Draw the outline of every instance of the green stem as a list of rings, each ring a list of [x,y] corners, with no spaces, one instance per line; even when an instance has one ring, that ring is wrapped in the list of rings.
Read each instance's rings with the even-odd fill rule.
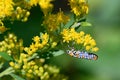
[[[32,56],[27,59],[27,61],[29,61],[33,59],[37,56],[39,55],[36,53],[35,52]]]
[[[6,75],[10,75],[9,74],[14,72],[14,69],[12,67],[8,67],[8,68],[4,70],[4,71],[0,73],[0,78]]]

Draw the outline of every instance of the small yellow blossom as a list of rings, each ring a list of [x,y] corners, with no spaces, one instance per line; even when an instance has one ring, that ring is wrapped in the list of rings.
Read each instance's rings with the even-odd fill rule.
[[[14,67],[15,69],[19,69],[20,67],[19,63],[18,65],[17,63]]]
[[[86,49],[87,51],[90,50],[91,47],[90,46],[86,46]]]
[[[92,48],[93,53],[94,52],[96,52],[100,49],[97,47],[96,47]]]
[[[57,42],[53,42],[51,46],[53,49],[57,44]]]
[[[42,74],[44,71],[43,67],[39,67],[39,70]]]
[[[26,73],[26,75],[28,78],[32,78],[33,77],[32,74],[28,73]]]
[[[27,65],[23,65],[23,69],[27,69]]]
[[[14,67],[15,65],[15,63],[13,62],[8,63],[10,64],[10,66]]]
[[[49,39],[49,35],[46,33],[41,36],[42,41],[41,45],[42,44],[43,46],[46,45]]]
[[[29,68],[28,73],[31,73],[34,72],[30,69]]]
[[[33,39],[34,42],[39,42],[40,41],[40,37],[39,36],[35,36]]]
[[[39,0],[39,4],[42,9],[48,9],[49,7],[53,7],[53,5],[51,3],[52,0]]]
[[[35,70],[35,72],[38,76],[39,73],[39,70]]]
[[[24,61],[22,62],[27,63],[27,59],[26,58],[22,60]]]
[[[38,4],[39,4],[45,16],[46,15],[47,15],[48,12],[51,11],[52,7],[53,9],[53,5],[51,3],[52,0],[39,0]]]
[[[78,34],[80,34],[80,36],[84,36],[85,33],[82,31]]]
[[[49,37],[47,33],[46,33],[41,36],[41,37],[43,41],[46,40],[44,41],[48,41]]]
[[[89,41],[91,46],[96,46],[96,43],[94,39],[92,39]]]
[[[46,72],[42,75],[44,76],[41,76],[41,80],[47,79],[46,80],[50,77],[49,76],[48,72]]]
[[[71,10],[76,16],[80,16],[81,17],[86,14],[88,14],[88,5],[86,1],[87,0],[69,0],[69,4],[71,8]]]
[[[59,12],[58,11],[56,18],[57,16],[57,22],[60,23],[64,23],[64,24],[68,22],[70,20],[68,16],[64,15],[63,11],[61,11],[61,8]]]
[[[85,0],[79,0],[79,3],[85,3],[87,1]]]
[[[37,51],[38,47],[37,49],[34,44],[31,44],[29,48],[32,53],[33,51],[33,53]]]
[[[29,6],[33,6],[33,5],[37,6],[37,2],[38,4],[39,0],[30,0],[28,3],[31,5]]]
[[[38,69],[38,66],[36,64],[34,67],[34,70]]]

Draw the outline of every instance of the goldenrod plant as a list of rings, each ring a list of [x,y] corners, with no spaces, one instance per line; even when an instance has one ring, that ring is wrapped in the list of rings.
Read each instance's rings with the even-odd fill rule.
[[[85,21],[89,10],[88,5],[88,1],[86,0],[68,0],[68,6],[70,6],[71,10],[68,15],[64,13],[60,8],[58,13],[53,13],[53,10],[54,6],[52,2],[54,1],[52,0],[0,0],[0,34],[4,35],[4,39],[0,41],[0,79],[7,80],[58,80],[66,80],[69,78],[63,74],[61,74],[60,69],[56,66],[49,63],[45,61],[51,58],[51,57],[55,57],[68,52],[65,51],[70,50],[68,46],[76,48],[77,48],[78,45],[80,51],[84,51],[90,53],[94,53],[98,51],[98,47],[96,46],[96,42],[92,37],[90,34],[86,34],[83,30],[77,30],[83,26],[91,26],[91,24]],[[4,21],[7,20],[12,22],[17,20],[23,22],[27,22],[31,13],[30,12],[31,8],[38,6],[39,6],[41,10],[44,15],[42,16],[43,20],[41,25],[39,26],[44,28],[42,32],[40,30],[40,35],[33,36],[32,41],[32,43],[28,46],[23,46],[24,40],[20,39],[17,38],[16,34],[13,33],[15,32],[11,32],[11,28],[7,28],[4,24],[5,24]],[[6,31],[10,31],[9,32],[6,36]],[[85,55],[81,57],[85,58]]]

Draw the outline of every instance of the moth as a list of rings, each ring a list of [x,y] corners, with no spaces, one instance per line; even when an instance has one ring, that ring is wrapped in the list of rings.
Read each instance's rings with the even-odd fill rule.
[[[93,60],[97,60],[98,58],[98,56],[97,55],[93,53],[89,53],[85,51],[83,51],[71,49],[72,50],[67,50],[67,54],[68,54],[73,57],[84,59]]]

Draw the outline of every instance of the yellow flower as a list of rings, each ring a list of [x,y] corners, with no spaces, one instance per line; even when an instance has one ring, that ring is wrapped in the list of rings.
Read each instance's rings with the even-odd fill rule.
[[[89,14],[87,13],[89,12],[88,5],[84,5],[83,7],[82,5],[82,9],[85,14]]]
[[[30,0],[29,3],[31,6],[35,5],[36,6],[39,1],[40,0]]]
[[[21,8],[23,7],[17,6],[16,8],[16,12],[15,10],[11,17],[14,19],[15,17],[17,20],[21,20],[23,22],[27,21],[30,14],[30,12],[26,9]],[[21,5],[22,5],[22,4],[21,3]]]
[[[64,13],[60,10],[61,11],[56,14],[49,14],[47,17],[46,16],[44,21],[43,24],[46,28],[48,31],[54,31],[59,29],[62,22],[63,24],[67,23],[69,21],[69,17],[63,14]]]
[[[47,33],[46,33],[41,36],[42,40],[43,42],[43,40],[48,41],[49,37]]]
[[[15,69],[19,69],[20,67],[19,63],[18,65],[17,63],[14,67]]]
[[[34,67],[34,70],[37,70],[38,68],[38,66],[36,64]]]
[[[33,39],[34,42],[39,42],[40,41],[40,37],[39,36],[35,36]]]
[[[96,52],[100,49],[97,47],[96,47],[92,48],[93,53],[94,52]]]
[[[43,67],[39,67],[39,70],[42,74],[44,71]]]
[[[15,63],[13,62],[8,63],[10,64],[10,66],[14,67],[15,65]]]
[[[71,28],[69,32],[71,35],[70,37],[74,40],[78,38],[79,37],[74,28]]]
[[[68,22],[69,21],[69,17],[65,15],[64,14],[61,10],[60,8],[60,12],[58,12],[56,16],[57,20],[58,23],[61,24],[59,23],[64,23],[64,24]]]
[[[86,49],[87,51],[90,50],[91,47],[90,46],[86,46]]]
[[[38,50],[41,49],[47,45],[49,40],[49,36],[46,32],[45,34],[43,34],[39,37],[40,36],[35,36],[33,39],[34,42],[29,46],[31,47],[25,47],[24,50],[26,52],[30,55],[29,56],[33,54]]]
[[[34,44],[31,44],[29,48],[32,53],[33,51],[33,53],[37,51],[38,47],[37,49]]]
[[[33,77],[32,74],[28,73],[26,75],[28,78],[32,78]]]
[[[52,0],[39,0],[39,4],[45,16],[46,15],[47,15],[48,12],[52,10],[51,9],[53,8],[53,5],[51,3]]]
[[[85,33],[82,31],[80,31],[79,35],[82,36],[84,36]]]
[[[81,44],[82,43],[82,39],[77,39],[76,42],[77,44]]]
[[[65,42],[70,43],[68,42],[72,40],[71,35],[69,35],[70,33],[69,34],[69,29],[62,29],[64,30],[60,33],[63,35],[63,42]]]
[[[51,46],[53,49],[57,44],[57,42],[53,42]]]
[[[96,43],[94,39],[92,39],[89,41],[91,46],[96,46]]]
[[[0,18],[5,18],[3,17],[10,16],[11,15],[13,10],[14,10],[13,5],[14,4],[12,0],[0,0]]]
[[[86,14],[88,14],[88,5],[86,1],[87,0],[69,0],[69,4],[71,8],[71,11],[77,16],[81,16],[81,17]]]
[[[31,73],[34,72],[30,69],[29,68],[28,73]]]
[[[53,6],[50,2],[53,0],[39,0],[39,4],[42,9],[48,9],[48,8]]]
[[[23,65],[23,69],[27,69],[27,65]]]
[[[79,0],[79,3],[85,3],[87,1],[85,0]]]
[[[35,70],[35,72],[38,76],[39,73],[39,70]]]

